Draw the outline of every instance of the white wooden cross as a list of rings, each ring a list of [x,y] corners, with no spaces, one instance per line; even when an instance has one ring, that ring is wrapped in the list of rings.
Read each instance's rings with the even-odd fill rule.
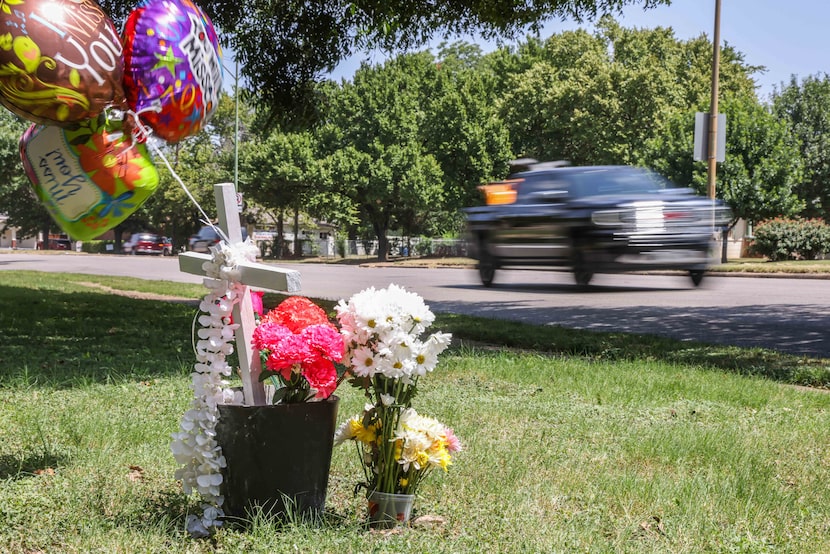
[[[235,332],[236,350],[238,354],[245,401],[247,405],[265,405],[264,386],[258,381],[262,369],[258,351],[254,349],[251,343],[256,325],[249,286],[276,291],[289,292],[296,292],[300,290],[300,275],[298,271],[283,269],[259,263],[240,263],[239,268],[241,277],[239,282],[245,285],[241,301],[235,304],[233,310],[233,320],[240,324]],[[232,244],[242,242],[242,238],[236,194],[232,182],[213,185],[219,219],[219,226]],[[180,270],[191,274],[205,276],[203,264],[212,259],[211,255],[192,252],[185,252],[178,256]]]

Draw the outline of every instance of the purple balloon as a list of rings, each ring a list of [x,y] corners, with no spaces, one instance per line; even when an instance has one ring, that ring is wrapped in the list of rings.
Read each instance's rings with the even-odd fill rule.
[[[217,107],[222,84],[221,50],[214,27],[205,13],[190,0],[145,0],[130,15],[124,28],[124,87],[129,105],[155,133],[170,143],[174,143],[199,131],[208,121]]]

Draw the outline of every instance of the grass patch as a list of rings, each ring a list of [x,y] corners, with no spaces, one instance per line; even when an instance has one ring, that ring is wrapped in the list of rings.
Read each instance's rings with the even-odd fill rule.
[[[711,267],[711,271],[722,272],[755,273],[755,274],[772,273],[801,274],[826,274],[830,273],[830,260],[814,260],[782,261],[772,262],[764,259],[752,258],[741,258],[743,259],[732,260],[725,264],[722,264]]]
[[[796,359],[767,352],[693,345],[667,340],[512,324],[496,332],[482,319],[441,314],[435,328],[456,333],[452,347],[418,393],[417,409],[452,425],[466,446],[448,475],[428,477],[415,503],[415,515],[438,515],[444,523],[389,533],[368,532],[363,525],[366,502],[352,491],[361,474],[352,448],[335,448],[325,518],[318,526],[256,519],[247,530],[228,527],[207,540],[191,540],[183,529],[186,516],[199,510],[194,499],[184,497],[173,477],[176,465],[169,451],[170,435],[189,404],[190,334],[195,305],[145,298],[147,293],[196,300],[205,292],[198,286],[149,281],[9,271],[0,286],[0,552],[577,552],[830,552],[830,457],[830,393],[781,385],[795,376]],[[363,401],[357,390],[342,386],[339,422],[360,411]],[[92,283],[133,294],[124,297]],[[280,295],[267,295],[266,304],[275,305]],[[803,360],[823,369],[821,360]]]
[[[572,329],[556,326],[541,326],[512,321],[507,325],[493,325],[491,320],[485,318],[447,314],[438,314],[435,325],[453,334],[456,339],[541,352],[556,355],[581,357],[596,361],[659,361],[740,374],[763,377],[788,384],[830,388],[830,360],[785,354],[758,348],[746,348],[681,341],[659,336],[601,332]]]

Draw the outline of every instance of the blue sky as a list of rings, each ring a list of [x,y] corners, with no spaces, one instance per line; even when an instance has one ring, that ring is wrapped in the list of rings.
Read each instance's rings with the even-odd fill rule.
[[[773,0],[721,0],[721,44],[727,43],[744,54],[747,64],[767,66],[767,73],[755,75],[760,99],[765,99],[783,82],[787,84],[794,73],[800,79],[812,75],[830,73],[830,3],[825,0],[795,0],[787,3]],[[688,39],[704,33],[711,38],[714,30],[715,0],[674,0],[671,5],[646,10],[637,6],[629,6],[618,19],[625,27],[651,28],[659,26],[672,28],[679,39]],[[331,77],[337,79],[350,77],[361,62],[382,63],[385,55],[378,51],[358,55],[340,64]],[[546,38],[554,33],[579,27],[576,23],[555,21],[547,25],[540,36]],[[466,41],[480,43],[485,52],[492,50],[496,45],[464,36]],[[591,29],[590,24],[582,24],[583,28]]]

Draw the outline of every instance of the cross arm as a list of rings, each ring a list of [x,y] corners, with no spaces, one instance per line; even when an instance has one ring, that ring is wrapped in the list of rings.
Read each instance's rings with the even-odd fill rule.
[[[248,286],[276,291],[291,292],[297,292],[301,290],[301,280],[299,271],[279,268],[270,265],[254,262],[243,262],[238,265],[241,277],[240,282]],[[212,260],[211,255],[193,252],[185,252],[178,256],[180,270],[186,273],[202,276],[206,275],[202,265]]]

